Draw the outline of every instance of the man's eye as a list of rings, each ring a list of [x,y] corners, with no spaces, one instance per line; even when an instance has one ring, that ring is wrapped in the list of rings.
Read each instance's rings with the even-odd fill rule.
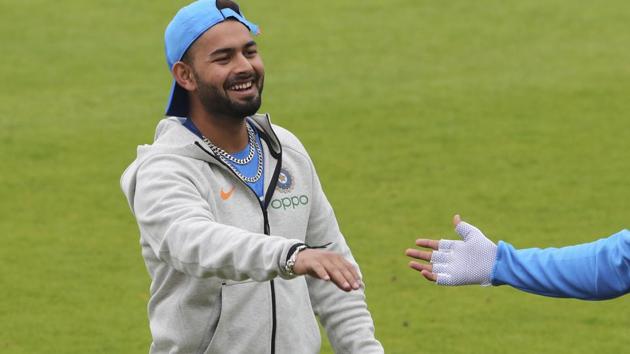
[[[248,50],[247,52],[246,50],[246,55],[252,57],[250,56],[255,56],[258,52],[257,50]]]
[[[229,57],[219,57],[214,59],[214,62],[219,63],[227,63],[229,61]]]

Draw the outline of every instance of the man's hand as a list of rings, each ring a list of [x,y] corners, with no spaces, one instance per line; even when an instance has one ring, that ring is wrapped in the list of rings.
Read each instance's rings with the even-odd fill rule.
[[[405,254],[410,257],[431,262],[431,264],[422,263],[411,261],[408,265],[413,269],[419,271],[427,280],[435,281],[440,285],[447,285],[451,286],[477,284],[486,285],[491,285],[491,274],[496,258],[497,246],[475,227],[462,221],[459,215],[454,215],[453,222],[457,233],[461,236],[462,240],[442,240],[420,239],[416,240],[416,245],[422,247],[429,248],[434,251],[423,251],[415,249],[407,249]]]
[[[355,267],[343,257],[337,253],[320,249],[305,249],[297,254],[296,262],[293,268],[293,272],[298,275],[303,275],[307,274],[313,277],[327,281],[331,280],[341,289],[345,291],[355,290],[359,289],[361,280]]]

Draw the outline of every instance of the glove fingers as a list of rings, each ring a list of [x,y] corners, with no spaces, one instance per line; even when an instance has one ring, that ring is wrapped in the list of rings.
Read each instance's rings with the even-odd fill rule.
[[[480,230],[474,226],[462,221],[456,226],[455,231],[459,234],[463,241],[466,241],[474,237],[475,235],[482,234]]]
[[[444,263],[436,263],[432,265],[432,273],[439,274],[443,274],[445,275],[447,273],[448,265]]]
[[[452,279],[450,275],[446,274],[437,274],[437,278],[436,282],[438,285],[447,286],[452,286],[454,285]]]
[[[433,251],[432,253],[430,262],[433,264],[438,263],[446,263],[449,259],[450,258],[447,252],[437,251]]]
[[[448,250],[452,249],[453,246],[455,242],[456,241],[443,239],[439,241],[438,245],[438,249],[439,251]]]

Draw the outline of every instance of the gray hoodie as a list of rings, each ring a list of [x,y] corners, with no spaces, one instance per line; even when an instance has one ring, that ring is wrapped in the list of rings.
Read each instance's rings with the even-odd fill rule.
[[[203,142],[186,128],[178,118],[170,117],[159,122],[153,145],[139,146],[137,158],[123,173],[121,185],[139,225],[142,254],[152,281],[148,308],[152,338],[151,353],[209,353],[312,354],[319,353],[321,338],[314,314],[318,315],[336,353],[383,353],[383,348],[374,336],[373,322],[367,308],[363,289],[345,293],[331,283],[305,276],[293,277],[282,272],[292,245],[302,242],[314,246],[332,243],[328,248],[345,256],[351,263],[356,264],[340,231],[332,209],[323,192],[311,160],[299,140],[287,130],[271,124],[267,115],[256,115],[250,119],[262,132],[265,169],[264,179],[266,199],[262,201],[205,147]]]

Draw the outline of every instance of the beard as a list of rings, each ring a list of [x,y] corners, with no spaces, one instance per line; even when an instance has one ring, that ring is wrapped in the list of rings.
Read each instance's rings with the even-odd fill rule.
[[[198,88],[196,95],[207,113],[214,116],[232,118],[236,120],[241,120],[256,113],[260,108],[262,101],[261,97],[265,79],[256,73],[239,76],[226,80],[224,87],[218,87],[208,82],[203,81],[195,72],[193,74],[198,84]],[[255,96],[239,101],[234,100],[229,97],[227,88],[232,86],[236,82],[241,82],[252,78],[254,84],[257,88],[257,93]]]

